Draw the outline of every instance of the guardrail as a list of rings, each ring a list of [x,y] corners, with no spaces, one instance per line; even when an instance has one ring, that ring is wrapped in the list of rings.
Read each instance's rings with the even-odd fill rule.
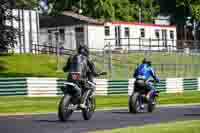
[[[65,80],[66,79],[52,78],[39,78],[36,77],[32,78],[0,78],[0,96],[14,96],[18,95],[31,96],[54,96],[63,95],[63,94],[60,88],[65,85],[63,84]],[[131,94],[133,90],[134,84],[133,84],[135,79],[123,80],[115,80],[99,79],[95,79],[96,85],[96,92],[95,90],[96,95],[129,95]],[[200,78],[193,78],[189,79],[179,78],[166,78],[168,79],[161,80],[161,82],[157,84],[155,84],[156,89],[164,93],[181,93],[187,91],[200,91]]]
[[[5,96],[20,95],[26,95],[28,94],[27,85],[26,78],[0,78],[0,96]]]

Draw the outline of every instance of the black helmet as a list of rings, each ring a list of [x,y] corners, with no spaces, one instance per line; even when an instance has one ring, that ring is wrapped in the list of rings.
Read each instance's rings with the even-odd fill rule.
[[[89,50],[88,46],[84,45],[79,45],[78,49],[78,53],[81,54],[86,55],[84,56],[89,56]]]
[[[142,61],[143,64],[147,64],[151,65],[151,63],[152,63],[150,59],[146,58],[145,57]]]

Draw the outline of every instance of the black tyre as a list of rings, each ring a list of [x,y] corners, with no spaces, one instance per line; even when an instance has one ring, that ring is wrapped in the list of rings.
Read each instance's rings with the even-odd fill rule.
[[[69,109],[69,107],[71,104],[71,96],[70,95],[66,95],[64,96],[63,96],[59,104],[58,115],[59,120],[63,122],[67,121],[71,115],[73,111],[72,109]]]
[[[129,107],[129,112],[132,113],[133,113],[133,109],[132,102],[133,104],[132,99],[133,95],[132,94],[129,98],[129,105],[128,103]]]
[[[129,100],[129,112],[132,113],[136,113],[140,112],[140,105],[141,107],[140,103],[140,99],[139,101],[140,96],[138,92],[136,92],[132,94]]]
[[[156,106],[156,98],[154,97],[155,98],[150,98],[148,102],[147,112],[148,111],[149,112],[153,112]]]
[[[89,98],[88,98],[86,102],[86,104],[87,108],[82,110],[82,115],[85,121],[86,120],[90,120],[92,117],[95,111],[96,105],[96,101],[94,96],[93,96]]]

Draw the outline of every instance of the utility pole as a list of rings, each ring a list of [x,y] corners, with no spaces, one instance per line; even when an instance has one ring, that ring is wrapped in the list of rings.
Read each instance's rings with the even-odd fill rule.
[[[139,7],[139,23],[141,23],[141,7]]]
[[[82,12],[82,0],[80,0],[79,5],[79,14],[83,13]]]
[[[140,0],[139,5],[139,22],[140,24],[143,20],[142,19],[143,13],[142,9],[143,11],[143,0]]]
[[[153,5],[152,7],[153,1],[153,0],[150,1],[150,6],[151,18],[152,23],[154,22],[154,18],[153,7],[152,9]]]
[[[196,41],[196,30],[197,24],[195,18],[193,21],[193,31],[194,41]]]

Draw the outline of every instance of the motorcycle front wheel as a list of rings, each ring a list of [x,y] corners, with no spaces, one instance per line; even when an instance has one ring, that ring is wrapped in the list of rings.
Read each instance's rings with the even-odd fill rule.
[[[67,94],[68,95],[64,95],[61,100],[59,104],[58,111],[58,117],[60,121],[64,122],[68,120],[71,115],[73,111],[73,110],[69,108],[70,106],[71,104],[72,106],[71,99],[72,97],[71,96]]]
[[[148,112],[153,112],[155,109],[156,103],[156,99],[157,98],[153,97],[149,99],[147,108]]]
[[[92,117],[95,111],[96,105],[96,101],[94,96],[92,96],[88,98],[86,102],[86,109],[83,109],[82,111],[82,115],[85,121],[86,120],[90,120]]]

